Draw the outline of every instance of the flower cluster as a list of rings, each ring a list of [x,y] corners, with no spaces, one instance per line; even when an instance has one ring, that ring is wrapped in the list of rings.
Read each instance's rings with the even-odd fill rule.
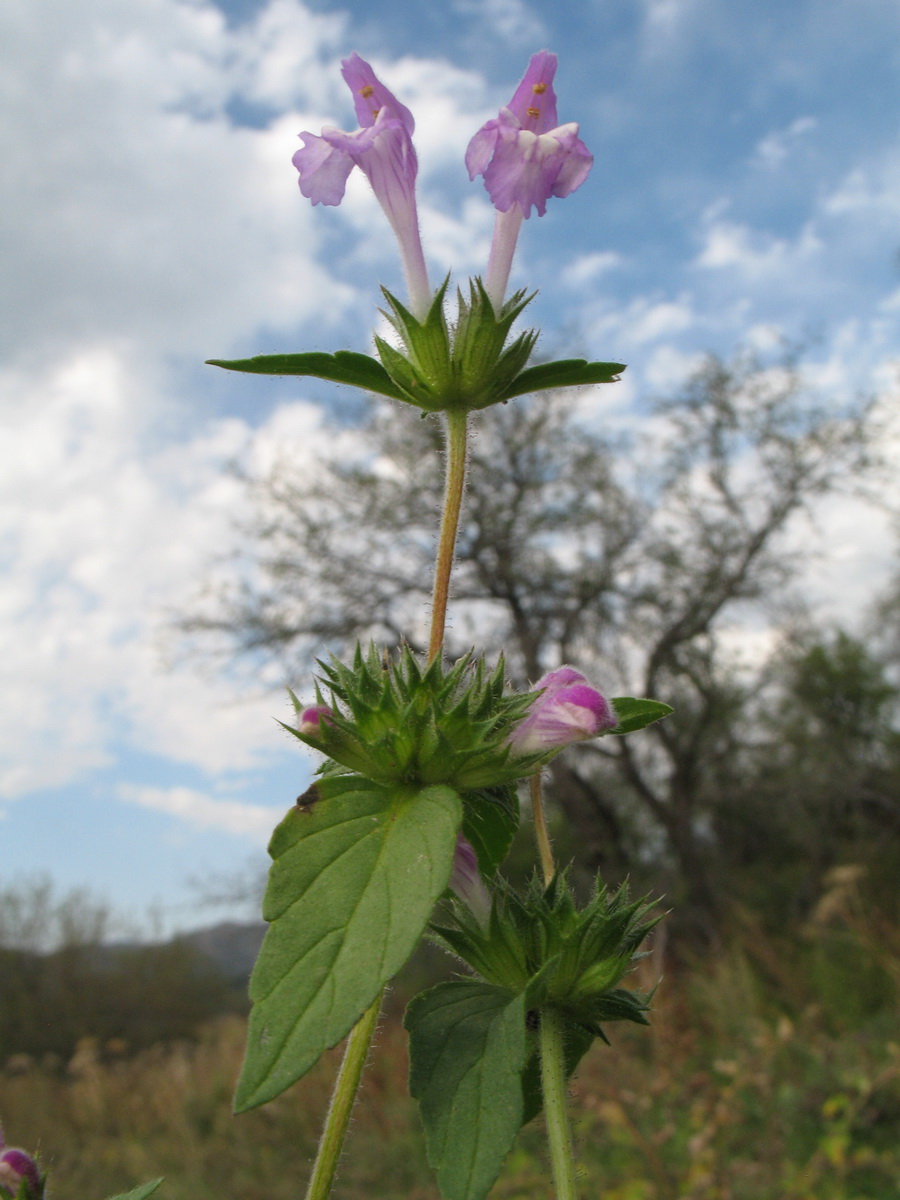
[[[548,1003],[596,1037],[606,1040],[601,1023],[623,1020],[645,1025],[649,997],[619,986],[641,956],[638,948],[661,917],[647,917],[652,906],[643,898],[631,901],[626,884],[612,894],[598,882],[587,906],[578,910],[564,874],[557,875],[546,889],[536,877],[523,896],[498,880],[487,918],[469,904],[455,904],[452,909],[453,925],[433,925],[436,936],[487,982],[516,994],[525,992],[534,1008]]]
[[[373,645],[365,656],[358,647],[352,668],[338,662],[322,663],[316,704],[304,706],[293,696],[297,725],[285,729],[337,762],[375,782],[420,785],[443,783],[469,790],[512,783],[537,770],[567,745],[606,733],[618,725],[613,705],[576,670],[568,665],[546,674],[531,692],[513,693],[506,689],[503,660],[489,673],[481,660],[464,657],[446,672],[437,658],[423,668],[406,646],[396,662],[382,658]]]
[[[497,311],[502,304],[519,227],[534,209],[543,216],[550,196],[565,197],[585,182],[593,161],[574,123],[559,125],[553,83],[558,61],[553,53],[542,51],[534,55],[509,104],[477,131],[467,149],[466,164],[471,180],[480,174],[499,216],[485,281],[486,291]],[[421,319],[428,311],[431,295],[421,243],[415,193],[418,164],[412,141],[415,121],[407,108],[380,82],[370,65],[355,53],[342,62],[343,76],[352,92],[360,128],[352,133],[326,126],[320,134],[300,133],[304,145],[293,157],[302,194],[315,204],[338,205],[342,201],[348,176],[356,166],[365,174],[397,237],[414,314]]]

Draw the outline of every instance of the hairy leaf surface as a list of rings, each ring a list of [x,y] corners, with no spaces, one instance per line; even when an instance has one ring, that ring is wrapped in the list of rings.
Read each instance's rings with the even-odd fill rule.
[[[410,1032],[410,1093],[419,1100],[429,1158],[444,1200],[481,1200],[491,1188],[522,1124],[523,1102],[522,1077],[527,1051],[524,998],[492,985],[468,979],[441,984],[411,1001],[405,1023]]]
[[[608,731],[609,734],[620,735],[637,731],[671,714],[673,710],[671,706],[655,700],[620,697],[611,700],[618,720],[617,726]]]
[[[292,809],[276,830],[269,845],[273,863],[262,913],[271,923],[250,981],[251,1011],[247,1055],[234,1101],[237,1112],[274,1098],[309,1070],[324,1051],[342,1039],[412,952],[437,900],[448,884],[462,807],[456,791],[441,785],[418,790],[381,787],[354,775],[322,779],[317,785],[320,797],[311,809]]]
[[[333,354],[318,352],[266,355],[237,360],[207,360],[207,364],[239,372],[285,376],[292,375],[317,377],[399,399],[405,398],[381,364],[370,356],[350,351],[338,351]]]

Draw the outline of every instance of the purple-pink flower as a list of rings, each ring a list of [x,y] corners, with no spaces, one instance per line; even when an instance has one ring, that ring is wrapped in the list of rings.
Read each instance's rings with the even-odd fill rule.
[[[617,718],[612,705],[600,692],[587,683],[585,676],[570,666],[563,666],[545,675],[535,686],[536,697],[526,716],[515,728],[510,738],[510,745],[514,753],[522,756],[558,750],[572,743],[594,737],[617,726]]]
[[[527,219],[533,207],[544,216],[549,196],[566,197],[584,182],[594,159],[578,136],[578,124],[558,125],[556,96],[552,85],[558,58],[546,50],[532,56],[528,67],[508,106],[500,110],[498,117],[488,121],[471,139],[466,155],[466,163],[471,179],[481,174],[493,204],[501,212],[507,212],[516,205]]]
[[[418,163],[411,137],[415,127],[412,115],[378,79],[370,65],[354,52],[349,58],[342,60],[342,74],[352,93],[360,129],[350,133],[331,127],[324,127],[320,136],[307,132],[299,134],[305,146],[294,154],[292,161],[299,173],[300,191],[314,204],[339,205],[344,196],[347,179],[354,166],[359,167],[367,177],[398,239],[413,310],[420,316],[426,312],[431,296],[420,238],[415,193]]]
[[[483,925],[488,921],[491,908],[490,895],[482,879],[478,866],[477,856],[474,848],[461,832],[457,838],[454,860],[449,887],[464,902]]]
[[[306,736],[314,735],[320,732],[320,727],[323,721],[327,721],[333,715],[330,707],[326,705],[316,705],[308,707],[300,712],[297,725],[298,732]]]
[[[43,1193],[39,1171],[34,1158],[21,1149],[6,1146],[2,1130],[0,1128],[0,1196],[17,1196],[24,1178],[29,1200],[39,1200]]]

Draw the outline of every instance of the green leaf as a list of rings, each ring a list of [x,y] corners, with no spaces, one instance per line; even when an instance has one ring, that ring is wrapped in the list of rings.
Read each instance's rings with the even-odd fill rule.
[[[163,1176],[154,1180],[136,1187],[127,1193],[119,1194],[109,1199],[111,1200],[144,1200],[157,1190],[163,1182]]]
[[[522,371],[496,399],[507,400],[526,393],[555,388],[579,386],[616,381],[618,377],[626,368],[625,364],[593,362],[578,358],[540,364]]]
[[[249,1024],[247,1053],[235,1098],[235,1111],[243,1111],[276,1097],[310,1069],[324,1051],[342,1039],[412,952],[436,903],[448,884],[462,806],[456,791],[441,785],[417,790],[382,787],[353,775],[324,778],[316,785],[321,797],[311,809],[292,809],[273,834],[269,850],[273,860],[262,914],[271,923],[251,978],[250,995],[254,1003]]]
[[[257,356],[238,360],[206,360],[208,365],[213,365],[226,369],[250,373],[285,376],[313,376],[399,399],[405,398],[381,364],[371,356],[349,351],[338,351],[333,354],[316,352]]]
[[[612,699],[612,704],[619,723],[607,732],[614,735],[621,735],[636,731],[669,715],[674,711],[671,706],[654,700],[622,697]]]
[[[404,1020],[410,1035],[410,1093],[418,1101],[426,1135],[428,1157],[444,1200],[483,1200],[496,1178],[522,1124],[522,1072],[528,1051],[523,996],[514,997],[504,989],[472,980],[443,983],[413,999]]]
[[[481,874],[489,878],[493,875],[506,856],[519,825],[519,811],[517,791],[514,786],[463,792],[463,816],[462,831],[475,850]]]
[[[528,1124],[541,1110],[543,1105],[540,1056],[536,1036],[533,1043],[533,1051],[527,1061],[522,1078],[523,1104],[522,1125]],[[595,1040],[594,1034],[581,1025],[563,1018],[564,1024],[564,1059],[566,1079],[571,1078],[579,1063]]]

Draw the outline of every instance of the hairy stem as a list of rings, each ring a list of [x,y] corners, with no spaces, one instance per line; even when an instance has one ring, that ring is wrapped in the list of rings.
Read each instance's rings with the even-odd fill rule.
[[[545,886],[549,886],[556,873],[556,869],[549,837],[542,797],[541,775],[539,771],[530,777],[530,793],[535,835],[541,863]]]
[[[431,630],[429,649],[429,663],[440,654],[443,644],[450,583],[465,480],[467,444],[467,412],[447,412],[447,447],[445,492],[434,581]]]
[[[350,1033],[330,1104],[305,1200],[325,1200],[329,1197],[354,1103],[377,1024],[383,996],[383,991],[362,1017]]]
[[[351,1114],[375,1031],[383,997],[383,991],[350,1033],[330,1104],[305,1200],[328,1200]],[[429,662],[439,655],[442,649],[451,574],[465,478],[467,439],[467,413],[447,413],[447,465],[445,495],[435,572]]]
[[[574,1158],[566,1104],[566,1081],[562,1024],[559,1016],[554,1009],[546,1007],[541,1010],[540,1045],[543,1100],[556,1196],[556,1200],[577,1200]]]

